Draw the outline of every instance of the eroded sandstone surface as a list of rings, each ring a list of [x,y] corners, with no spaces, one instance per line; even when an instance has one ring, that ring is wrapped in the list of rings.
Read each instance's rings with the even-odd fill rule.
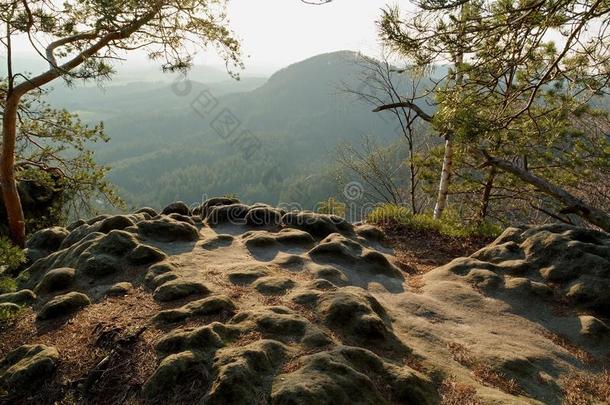
[[[20,291],[0,297],[0,306],[25,306],[14,326],[1,332],[0,393],[11,403],[63,400],[67,394],[77,402],[108,403],[120,402],[230,404],[429,404],[447,403],[524,404],[558,404],[566,402],[567,386],[577,378],[602,378],[610,353],[610,236],[605,233],[557,225],[534,228],[508,228],[495,242],[468,258],[459,258],[422,276],[410,276],[394,264],[393,252],[384,244],[382,231],[370,225],[352,225],[340,218],[304,212],[290,213],[261,204],[246,206],[233,199],[213,199],[192,211],[179,202],[159,212],[146,207],[131,215],[103,216],[32,235],[27,249],[32,263],[20,278]],[[43,398],[33,390],[42,385],[50,394]]]

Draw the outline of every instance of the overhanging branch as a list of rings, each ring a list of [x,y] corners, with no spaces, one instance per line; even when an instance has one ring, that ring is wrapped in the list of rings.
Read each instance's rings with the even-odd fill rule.
[[[403,102],[394,103],[380,106],[374,109],[373,112],[379,112],[392,109],[403,108],[407,108],[415,112],[417,116],[427,122],[431,122],[433,118],[432,116],[428,114],[424,111],[419,106],[412,102],[408,101],[401,101]]]
[[[570,212],[578,215],[607,232],[610,232],[610,215],[607,213],[590,205],[558,186],[553,184],[529,171],[521,168],[506,160],[489,155],[486,151],[482,150],[480,152],[485,159],[485,166],[494,166],[519,178],[525,182],[532,185],[542,192],[554,198],[566,206],[566,210]]]

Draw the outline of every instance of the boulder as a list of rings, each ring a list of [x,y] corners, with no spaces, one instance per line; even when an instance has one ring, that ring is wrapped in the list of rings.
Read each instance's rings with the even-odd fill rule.
[[[154,297],[157,301],[164,302],[177,300],[192,296],[205,295],[210,293],[210,290],[203,284],[199,282],[176,279],[176,280],[169,281],[159,286],[154,292]]]
[[[176,221],[181,222],[185,222],[194,226],[196,225],[196,223],[193,219],[192,217],[176,213],[171,214],[167,216]]]
[[[223,314],[230,315],[235,312],[236,306],[227,296],[218,295],[191,302],[180,308],[161,311],[153,318],[157,322],[177,322],[185,320],[192,317],[203,316],[218,315]]]
[[[0,303],[11,303],[19,305],[27,305],[33,303],[37,298],[36,294],[33,291],[26,289],[15,292],[0,295]]]
[[[248,213],[245,218],[246,223],[251,226],[257,227],[268,226],[278,226],[281,224],[282,214],[280,211],[271,207],[255,207],[250,209]]]
[[[34,233],[26,243],[26,248],[30,249],[43,251],[49,253],[58,251],[64,239],[71,233],[68,229],[61,227],[54,227],[52,228],[44,229]]]
[[[39,311],[37,317],[38,320],[45,320],[70,315],[76,312],[86,306],[90,305],[91,303],[90,299],[84,294],[76,292],[70,292],[56,297],[47,302]]]
[[[212,207],[227,205],[238,204],[239,200],[235,198],[225,197],[221,197],[217,198],[212,198],[206,201],[201,205],[197,211],[199,215],[203,218],[207,217]]]
[[[127,295],[133,288],[132,284],[128,282],[121,282],[116,284],[115,284],[108,289],[106,293],[107,296],[114,297],[119,297]]]
[[[117,216],[112,216],[105,219],[100,222],[96,227],[96,231],[103,233],[107,233],[113,230],[122,230],[131,226],[135,225],[133,221],[127,216],[123,215],[115,215]]]
[[[106,214],[102,214],[92,218],[87,221],[86,222],[87,225],[93,225],[98,223],[106,219],[111,217],[111,215]]]
[[[80,219],[78,220],[73,222],[66,227],[66,229],[70,232],[83,225],[87,223],[84,220]]]
[[[103,254],[87,257],[82,263],[80,263],[77,267],[78,272],[92,278],[98,279],[114,275],[122,270],[122,266],[119,260],[114,256]]]
[[[53,347],[38,344],[36,345],[25,345],[18,348],[7,354],[5,358],[0,362],[0,386],[5,387],[11,394],[17,394],[31,391],[34,387],[38,387],[51,379],[59,361],[59,352]]]
[[[181,201],[170,204],[163,209],[162,212],[163,215],[178,214],[185,216],[189,216],[190,214],[190,209],[184,202]]]
[[[295,372],[275,377],[271,399],[271,404],[319,404],[323,405],[346,404],[384,404],[388,403],[413,404],[438,404],[440,400],[433,383],[424,376],[405,366],[400,368],[387,363],[368,350],[353,347],[341,346],[332,351],[319,353],[304,357],[301,361],[302,366]]]
[[[69,268],[59,268],[48,271],[43,277],[37,285],[35,290],[39,293],[46,293],[59,291],[64,290],[70,286],[73,282],[75,275],[75,269]]]
[[[292,247],[296,247],[309,248],[315,244],[315,239],[308,233],[304,231],[299,230],[290,228],[286,228],[275,234],[276,241],[286,246]]]
[[[264,277],[259,279],[255,282],[253,286],[256,290],[262,294],[269,295],[280,295],[285,294],[288,290],[292,289],[296,285],[294,281],[289,278],[285,277]]]
[[[579,316],[580,326],[581,324],[580,334],[592,338],[601,338],[605,337],[610,340],[610,327],[604,322],[599,319],[592,316],[584,315]]]
[[[206,218],[208,225],[212,226],[216,226],[224,224],[245,225],[245,218],[250,208],[246,205],[242,204],[233,204],[231,205],[223,205],[215,206],[210,209]]]
[[[159,214],[153,208],[147,207],[143,207],[136,211],[134,214],[146,214],[152,218],[157,216]]]
[[[208,384],[209,373],[206,368],[204,360],[192,351],[186,351],[181,353],[171,355],[163,359],[153,375],[144,383],[143,392],[145,397],[156,402],[163,398],[164,395],[169,395],[184,384],[197,380],[197,384]]]
[[[212,405],[226,404],[241,405],[250,405],[253,398],[266,398],[265,387],[265,381],[271,377],[284,358],[287,348],[281,343],[271,340],[261,340],[242,347],[238,347],[223,351],[214,358],[214,367],[218,372],[208,393],[201,403]]]
[[[196,241],[199,237],[199,233],[196,227],[188,223],[176,221],[170,218],[165,217],[160,219],[143,221],[138,224],[138,230],[140,235],[147,238],[163,242],[188,241]]]
[[[95,253],[116,256],[123,256],[135,248],[138,244],[138,243],[134,235],[123,230],[113,230],[101,238],[97,243],[93,245],[91,250]]]
[[[148,265],[162,261],[167,257],[162,251],[158,249],[151,246],[140,244],[131,251],[127,256],[130,263],[137,265]]]
[[[375,226],[368,224],[364,224],[355,228],[356,233],[357,235],[366,239],[372,242],[381,242],[385,239],[385,235],[383,231],[379,228]]]

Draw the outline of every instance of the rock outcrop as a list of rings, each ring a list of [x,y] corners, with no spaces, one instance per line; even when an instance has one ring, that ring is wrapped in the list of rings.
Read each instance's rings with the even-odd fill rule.
[[[416,279],[397,268],[382,231],[370,225],[352,225],[339,218],[312,213],[288,213],[263,205],[248,206],[230,198],[211,199],[191,212],[182,202],[168,206],[159,214],[149,207],[125,216],[104,216],[35,234],[27,246],[40,257],[23,273],[19,292],[0,296],[0,305],[11,306],[24,317],[13,330],[0,332],[15,341],[16,347],[0,343],[0,394],[14,402],[35,383],[57,388],[53,393],[88,399],[88,391],[101,393],[105,403],[128,399],[134,403],[279,404],[417,404],[460,403],[459,392],[470,392],[481,403],[563,403],[563,381],[576,371],[597,374],[610,354],[610,333],[608,326],[610,279],[610,236],[604,233],[563,226],[511,228],[490,245],[468,258],[459,258]]]

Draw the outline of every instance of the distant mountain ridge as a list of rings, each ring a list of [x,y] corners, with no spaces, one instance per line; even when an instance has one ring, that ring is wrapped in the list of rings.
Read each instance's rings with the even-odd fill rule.
[[[96,146],[98,161],[113,167],[109,179],[119,186],[122,194],[130,204],[152,203],[161,206],[177,199],[193,202],[199,201],[203,196],[237,193],[243,201],[263,201],[274,204],[292,200],[309,206],[337,192],[332,171],[334,147],[343,140],[356,142],[364,135],[373,134],[383,143],[397,140],[395,124],[382,115],[371,112],[371,107],[340,91],[342,83],[356,87],[361,67],[356,62],[360,54],[349,51],[341,51],[317,56],[279,70],[267,80],[260,78],[246,78],[239,82],[202,83],[190,81],[191,88],[187,95],[174,91],[169,84],[148,82],[108,87],[104,94],[94,89],[59,89],[49,97],[53,103],[78,112],[88,119],[102,119],[112,140],[108,145]],[[260,146],[260,161],[245,161],[242,151],[218,133],[212,123],[221,113],[230,114],[239,124],[236,130],[249,133]],[[216,107],[208,116],[203,116],[192,107],[203,94],[213,99]],[[268,171],[280,174],[270,181]]]

